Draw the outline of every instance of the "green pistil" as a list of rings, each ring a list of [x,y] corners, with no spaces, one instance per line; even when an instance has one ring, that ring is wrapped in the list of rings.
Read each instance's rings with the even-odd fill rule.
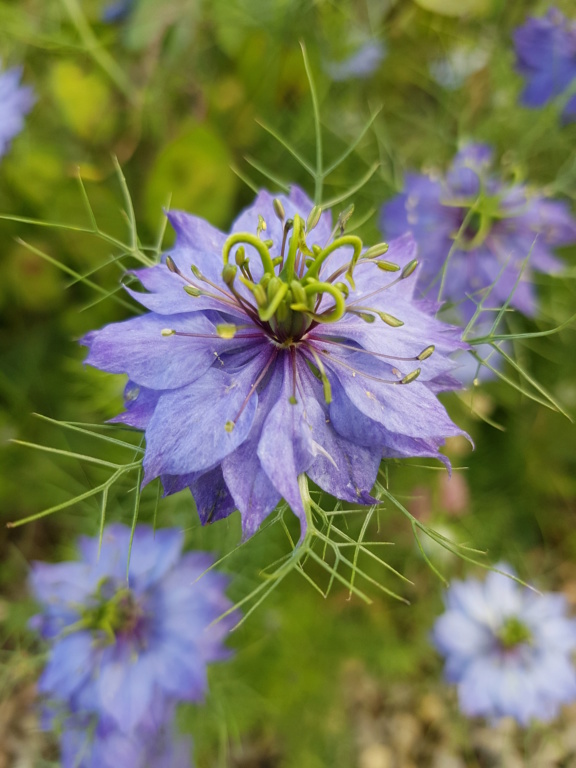
[[[310,248],[306,241],[307,234],[318,225],[322,212],[320,206],[313,209],[306,222],[299,216],[286,220],[283,208],[279,201],[274,206],[275,214],[283,224],[283,236],[280,256],[272,259],[269,248],[273,245],[272,241],[262,239],[261,235],[266,229],[266,222],[259,216],[256,236],[249,233],[237,233],[227,238],[223,250],[223,279],[233,295],[240,299],[234,287],[236,277],[253,295],[253,308],[262,324],[267,325],[271,335],[279,345],[297,343],[314,324],[336,323],[349,311],[358,314],[352,307],[348,310],[346,304],[350,289],[355,290],[353,275],[354,269],[360,259],[368,259],[384,271],[398,271],[400,267],[390,262],[376,260],[388,250],[387,244],[381,243],[362,253],[363,243],[356,235],[344,235],[344,228],[349,214],[340,217],[333,239],[325,248],[315,244]],[[342,247],[353,248],[349,264],[324,281],[319,278],[321,268],[330,255]],[[254,282],[246,253],[246,246],[252,246],[262,263],[263,274],[259,282]],[[390,325],[398,325],[402,322],[364,306],[370,321],[378,316]],[[319,312],[322,294],[328,294],[334,301],[333,307]],[[402,270],[401,279],[408,277],[416,266],[416,261]],[[234,255],[235,264],[230,262],[230,255],[234,246],[239,246]],[[343,275],[348,284],[339,279]]]
[[[529,629],[516,617],[510,617],[504,623],[497,633],[498,641],[505,650],[510,650],[522,644],[529,643],[532,641],[532,635]]]

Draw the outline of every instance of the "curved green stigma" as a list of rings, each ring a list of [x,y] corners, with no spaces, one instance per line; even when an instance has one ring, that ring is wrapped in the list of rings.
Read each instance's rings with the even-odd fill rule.
[[[380,270],[392,272],[399,271],[400,267],[392,262],[378,260],[388,249],[387,243],[380,243],[364,251],[362,240],[355,235],[344,234],[344,229],[353,209],[349,208],[340,215],[330,241],[323,247],[315,243],[309,246],[306,239],[309,234],[320,222],[323,210],[318,206],[313,207],[306,221],[297,214],[291,219],[287,219],[282,202],[274,200],[274,213],[282,225],[283,234],[279,256],[272,257],[270,250],[274,243],[261,237],[267,229],[265,220],[259,216],[256,234],[236,233],[228,237],[223,248],[223,280],[233,295],[262,323],[266,324],[273,337],[281,345],[297,342],[315,324],[335,323],[348,312],[357,315],[366,314],[346,305],[351,290],[355,290],[353,274],[359,259],[371,260]],[[333,273],[321,281],[320,271],[331,255],[342,248],[352,248],[352,253],[347,265],[336,268]],[[252,277],[259,273],[250,267],[248,253],[252,247],[262,264],[262,275],[257,281]],[[236,277],[253,295],[252,305],[233,288]],[[408,277],[415,270],[416,262],[410,262],[402,271],[400,278]],[[400,326],[401,322],[383,312],[382,318],[391,326]],[[323,296],[329,296],[334,302],[323,305]],[[226,329],[218,332],[232,333]]]

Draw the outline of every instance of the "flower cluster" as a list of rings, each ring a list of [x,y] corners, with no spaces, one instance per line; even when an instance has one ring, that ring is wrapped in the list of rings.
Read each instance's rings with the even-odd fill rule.
[[[0,73],[0,157],[7,153],[11,140],[23,129],[24,118],[33,106],[35,100],[31,87],[20,86],[21,68],[13,68]]]
[[[545,16],[540,18],[529,17],[525,23],[514,32],[514,41],[517,59],[516,64],[518,72],[527,80],[521,98],[522,103],[527,106],[537,108],[542,106],[554,97],[567,91],[576,81],[576,21],[569,21],[557,8],[550,8]],[[576,120],[576,92],[569,97],[563,111],[563,116],[566,121]]]
[[[406,175],[405,190],[383,206],[381,220],[382,231],[391,238],[410,229],[418,243],[422,264],[418,279],[418,289],[427,296],[449,301],[458,306],[462,319],[469,321],[480,303],[484,309],[500,307],[510,299],[510,305],[531,317],[538,309],[532,279],[533,270],[549,273],[557,271],[563,266],[550,249],[576,242],[576,222],[563,202],[548,200],[517,183],[506,183],[491,172],[492,150],[484,144],[469,144],[458,153],[447,173],[439,177],[411,173]]]
[[[222,643],[230,627],[231,617],[209,626],[231,606],[224,594],[226,578],[212,572],[202,575],[213,561],[208,554],[195,552],[182,555],[183,534],[175,529],[154,530],[142,524],[134,529],[128,580],[126,576],[132,530],[118,523],[105,528],[100,552],[98,538],[81,537],[79,544],[82,561],[57,564],[35,563],[30,578],[31,588],[43,611],[31,623],[51,645],[49,657],[38,687],[55,717],[64,717],[62,749],[64,765],[86,768],[125,765],[135,768],[162,765],[161,757],[177,747],[171,736],[175,702],[202,700],[206,690],[206,664],[228,656]],[[128,761],[114,758],[119,755],[131,756]],[[150,764],[151,754],[157,755],[157,761]]]
[[[129,374],[125,412],[115,420],[146,431],[145,482],[160,476],[166,493],[190,487],[203,523],[224,518],[236,508],[241,511],[244,536],[251,536],[283,497],[300,520],[303,536],[307,521],[298,478],[304,472],[322,489],[339,498],[364,505],[375,502],[370,493],[383,457],[427,456],[441,458],[438,450],[447,436],[462,434],[450,419],[435,393],[457,387],[448,355],[463,346],[459,330],[433,318],[433,304],[414,300],[416,246],[410,235],[366,250],[358,236],[344,234],[346,212],[332,229],[330,214],[313,205],[296,186],[289,196],[274,198],[266,191],[236,220],[228,237],[199,218],[175,211],[168,216],[177,234],[176,246],[160,264],[134,273],[148,293],[127,289],[150,313],[90,333],[83,341],[89,348],[87,363],[106,371]]]
[[[434,644],[446,660],[445,673],[448,681],[457,684],[460,706],[466,715],[493,718],[511,716],[525,726],[532,720],[549,721],[556,716],[561,705],[576,699],[576,673],[570,657],[576,646],[576,621],[566,617],[567,603],[561,594],[540,594],[520,585],[502,573],[490,572],[484,582],[474,579],[454,582],[447,592],[445,600],[447,610],[436,622],[433,632]],[[500,566],[500,570],[511,571],[507,566]]]

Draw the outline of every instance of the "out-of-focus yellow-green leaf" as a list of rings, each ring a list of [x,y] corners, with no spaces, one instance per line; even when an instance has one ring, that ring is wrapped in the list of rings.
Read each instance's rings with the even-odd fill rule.
[[[162,207],[170,200],[170,208],[180,208],[203,217],[217,226],[224,226],[229,220],[238,179],[230,168],[232,158],[226,145],[209,127],[196,125],[189,128],[178,138],[166,146],[159,156],[150,174],[146,190],[146,208],[147,220],[153,229],[157,228]]]
[[[482,16],[488,13],[492,9],[493,5],[492,0],[415,0],[416,3],[425,9],[442,15],[458,17],[465,16]]]
[[[30,142],[20,142],[16,141],[12,151],[5,161],[2,170],[6,178],[25,199],[36,204],[42,204],[49,199],[53,190],[63,175],[63,164],[52,148],[46,148]]]
[[[111,92],[107,84],[97,73],[84,71],[82,67],[71,61],[61,61],[54,66],[50,74],[50,89],[65,122],[78,136],[94,143],[106,141],[112,136],[116,123],[116,115]]]
[[[8,252],[4,267],[2,284],[4,295],[9,297],[18,307],[34,312],[43,313],[54,309],[63,303],[63,283],[61,274],[39,256],[35,254],[22,245],[18,244]],[[46,245],[41,243],[37,246],[41,249]]]

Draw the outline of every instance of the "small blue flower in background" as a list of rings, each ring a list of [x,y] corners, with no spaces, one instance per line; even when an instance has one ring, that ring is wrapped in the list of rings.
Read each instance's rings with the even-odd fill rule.
[[[305,472],[319,487],[339,498],[366,505],[374,502],[370,493],[383,457],[429,456],[443,459],[438,451],[445,437],[461,434],[436,397],[437,392],[458,387],[448,355],[461,347],[460,330],[434,319],[430,302],[414,301],[415,244],[411,236],[402,237],[389,244],[389,260],[378,260],[388,249],[384,243],[365,251],[359,237],[344,235],[341,219],[333,230],[330,214],[316,208],[296,186],[287,197],[261,192],[252,206],[238,217],[229,237],[198,218],[178,211],[168,214],[177,235],[177,244],[161,264],[134,273],[148,292],[127,291],[151,312],[89,334],[83,341],[89,348],[87,363],[103,370],[129,374],[125,412],[114,420],[146,430],[145,481],[161,476],[166,494],[190,487],[203,524],[241,510],[244,536],[252,535],[283,497],[300,520],[303,536],[307,522],[297,476]]]
[[[457,684],[460,707],[467,716],[482,716],[492,719],[511,716],[524,726],[532,720],[549,721],[558,715],[560,705],[576,700],[576,673],[570,654],[576,649],[576,621],[567,617],[567,602],[563,595],[552,593],[539,594],[498,573],[490,572],[483,582],[474,578],[453,582],[445,596],[446,612],[437,619],[433,631],[433,643],[445,659],[445,674],[448,682]],[[511,574],[509,566],[500,565],[499,569]]]
[[[106,23],[115,23],[123,21],[131,12],[134,4],[134,0],[117,0],[114,2],[107,4],[102,14],[102,20]]]
[[[532,280],[533,270],[552,274],[562,268],[562,263],[552,252],[552,247],[576,243],[576,221],[565,203],[549,200],[518,183],[506,183],[491,173],[492,151],[487,145],[473,143],[465,146],[455,157],[445,176],[432,176],[410,173],[405,177],[405,190],[383,206],[380,225],[386,237],[393,237],[410,229],[418,244],[422,265],[418,280],[418,289],[429,298],[447,300],[456,305],[463,321],[468,322],[481,302],[484,309],[499,308],[513,295],[509,304],[530,317],[537,313],[537,299]],[[451,251],[443,283],[442,270]],[[487,321],[490,315],[484,315],[481,320]]]
[[[363,44],[352,54],[342,61],[325,61],[324,68],[333,81],[344,81],[350,79],[357,79],[366,78],[372,75],[377,69],[386,56],[386,48],[382,42],[376,39],[367,41]]]
[[[51,645],[48,661],[39,681],[38,688],[49,710],[82,720],[97,716],[96,742],[105,755],[111,750],[135,748],[149,736],[157,741],[170,722],[176,701],[200,701],[207,691],[206,668],[208,663],[225,658],[229,655],[223,644],[234,618],[230,616],[210,627],[231,605],[223,592],[228,579],[211,571],[202,575],[213,561],[209,554],[197,552],[182,554],[183,534],[175,529],[153,529],[142,524],[135,528],[130,560],[129,581],[126,577],[131,529],[115,523],[105,529],[100,554],[98,538],[80,537],[79,544],[82,561],[56,564],[34,563],[30,578],[32,592],[43,608],[31,623]]]
[[[23,129],[24,119],[33,106],[35,99],[32,88],[20,84],[22,72],[21,68],[14,68],[4,71],[0,71],[0,157],[6,154],[13,138]]]
[[[514,34],[514,42],[517,56],[516,67],[518,71],[527,81],[521,97],[521,102],[528,107],[540,108],[551,99],[567,90],[576,81],[576,21],[567,19],[557,8],[551,8],[545,16],[540,18],[529,17],[523,26],[519,27]],[[576,120],[576,92],[569,99],[563,111],[563,117],[567,120]]]

